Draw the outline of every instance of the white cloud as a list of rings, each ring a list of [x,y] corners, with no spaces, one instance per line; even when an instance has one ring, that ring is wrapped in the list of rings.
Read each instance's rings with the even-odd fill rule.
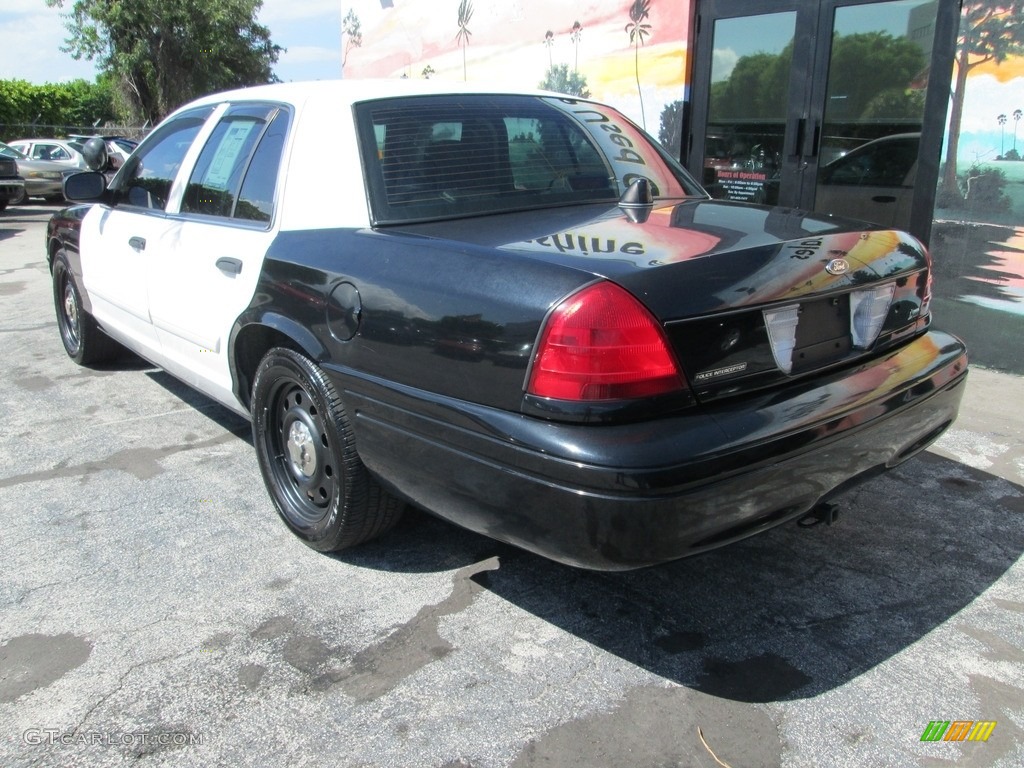
[[[258,15],[260,22],[264,24],[271,25],[275,22],[321,17],[332,14],[338,14],[344,3],[337,0],[264,0],[263,5]]]
[[[999,134],[997,118],[998,114],[1005,114],[1008,119],[1007,128],[1012,129],[1012,113],[1015,108],[1024,107],[1024,78],[1016,78],[1006,83],[1002,83],[994,77],[989,75],[969,77],[965,97],[962,124],[962,132],[987,133]]]
[[[0,49],[0,75],[6,79],[23,79],[34,83],[59,82],[81,78],[92,81],[95,76],[95,68],[91,62],[76,60],[60,50],[68,34],[60,14],[56,9],[39,8],[43,4],[24,0],[16,0],[0,11],[0,39],[5,43]]]
[[[712,69],[714,82],[723,81],[729,78],[739,59],[739,55],[732,48],[726,48],[722,49],[714,49],[713,54],[713,60]]]
[[[304,46],[291,46],[280,56],[279,65],[295,65],[324,62],[328,61],[339,62],[339,50],[322,47]]]

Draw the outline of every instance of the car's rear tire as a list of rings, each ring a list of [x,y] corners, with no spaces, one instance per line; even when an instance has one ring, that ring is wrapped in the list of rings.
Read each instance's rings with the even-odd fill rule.
[[[52,271],[54,304],[61,339],[68,356],[78,364],[85,366],[110,360],[119,356],[124,349],[101,330],[93,317],[82,306],[80,293],[72,275],[66,253],[60,249],[54,257]]]
[[[290,530],[312,549],[325,552],[349,548],[383,534],[397,523],[403,505],[383,490],[370,475],[358,455],[349,418],[333,384],[312,361],[292,349],[272,348],[263,358],[254,377],[251,408],[253,440],[263,478],[278,513]]]

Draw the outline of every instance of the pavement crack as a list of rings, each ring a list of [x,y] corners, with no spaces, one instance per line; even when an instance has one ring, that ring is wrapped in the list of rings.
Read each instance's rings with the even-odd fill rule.
[[[144,667],[156,665],[161,663],[190,655],[192,650],[165,655],[156,659],[137,662],[133,664],[119,676],[116,687],[104,695],[92,706],[85,713],[72,730],[72,736],[77,736],[96,710],[122,690],[128,678],[137,670]]]

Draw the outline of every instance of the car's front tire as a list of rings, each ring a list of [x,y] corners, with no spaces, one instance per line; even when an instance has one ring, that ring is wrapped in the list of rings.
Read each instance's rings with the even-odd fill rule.
[[[335,388],[318,366],[302,354],[286,348],[273,348],[263,358],[254,377],[251,405],[253,440],[263,478],[279,515],[292,532],[313,549],[326,552],[348,548],[383,534],[399,521],[402,504],[384,491],[368,472],[357,454],[351,423]]]
[[[54,304],[61,339],[68,356],[78,364],[85,366],[114,359],[121,353],[122,347],[101,330],[93,317],[82,306],[80,293],[72,275],[66,253],[60,249],[54,256],[52,271]]]

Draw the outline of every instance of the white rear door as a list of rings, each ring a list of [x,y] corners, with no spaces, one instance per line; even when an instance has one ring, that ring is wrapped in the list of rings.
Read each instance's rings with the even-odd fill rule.
[[[151,318],[162,346],[163,364],[170,372],[235,410],[242,409],[233,394],[227,345],[233,325],[252,299],[266,253],[274,237],[276,188],[291,114],[283,107],[265,104],[235,104],[222,113],[207,137],[190,174],[175,216],[175,227],[147,274]]]

